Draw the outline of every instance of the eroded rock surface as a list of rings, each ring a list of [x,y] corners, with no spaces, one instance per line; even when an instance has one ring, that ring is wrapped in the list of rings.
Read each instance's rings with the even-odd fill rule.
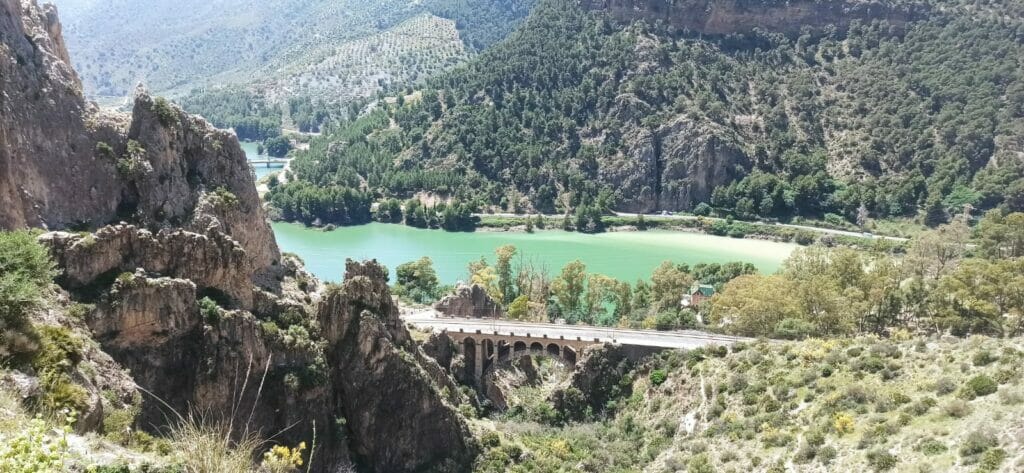
[[[454,293],[445,297],[433,306],[442,314],[451,317],[478,318],[499,318],[503,316],[504,312],[500,305],[491,298],[483,287],[477,284],[469,285],[461,284],[456,289]]]

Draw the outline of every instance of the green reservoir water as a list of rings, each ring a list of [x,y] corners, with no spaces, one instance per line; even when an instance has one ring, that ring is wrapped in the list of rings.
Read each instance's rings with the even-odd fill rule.
[[[266,157],[258,154],[258,142],[240,141],[241,146],[248,160],[254,160]],[[280,170],[284,166],[276,165],[268,168],[265,164],[262,165],[254,165],[254,169],[257,180],[273,172]]]
[[[450,284],[467,278],[467,264],[484,256],[493,264],[495,248],[508,244],[515,245],[524,257],[546,265],[549,272],[555,274],[568,262],[579,259],[587,265],[588,272],[604,274],[631,283],[640,278],[647,279],[658,265],[665,260],[688,264],[742,261],[753,263],[764,273],[775,272],[785,258],[795,249],[797,245],[672,231],[614,232],[590,235],[554,230],[539,231],[535,233],[490,232],[454,233],[378,223],[352,227],[344,227],[328,232],[288,223],[274,223],[273,228],[282,251],[296,253],[305,261],[307,269],[324,281],[338,281],[342,279],[346,257],[357,260],[376,258],[393,272],[397,265],[426,256],[431,257],[441,282]]]

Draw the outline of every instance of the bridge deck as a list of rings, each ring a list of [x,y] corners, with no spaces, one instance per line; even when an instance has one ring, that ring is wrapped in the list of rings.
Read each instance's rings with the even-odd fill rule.
[[[575,340],[592,343],[614,342],[624,345],[676,349],[690,349],[713,345],[727,345],[739,342],[753,341],[752,339],[712,334],[696,331],[684,331],[668,332],[645,330],[636,330],[588,326],[535,323],[527,323],[504,320],[449,318],[433,317],[426,313],[417,313],[404,316],[405,321],[418,328],[434,330],[445,330],[455,338],[460,331],[475,335],[479,329],[481,335],[498,333],[501,337],[512,335],[519,337],[541,338]]]

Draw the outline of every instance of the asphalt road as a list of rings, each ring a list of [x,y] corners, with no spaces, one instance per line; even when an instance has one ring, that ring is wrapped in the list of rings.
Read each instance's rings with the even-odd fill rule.
[[[827,234],[840,235],[873,239],[883,239],[902,242],[908,240],[907,238],[867,234],[858,232],[832,229],[812,226],[762,222],[754,221],[741,221],[744,223],[755,225],[774,226],[805,230]],[[703,218],[707,220],[721,220],[714,217],[701,217],[689,215],[664,214],[644,214],[645,219],[652,220],[695,220],[699,218]],[[512,218],[523,218],[528,215],[501,213],[495,213],[493,214],[474,214],[479,217],[487,217],[485,216]],[[617,216],[622,217],[636,218],[640,215],[636,213],[612,212]],[[561,218],[563,215],[545,215],[546,218]]]

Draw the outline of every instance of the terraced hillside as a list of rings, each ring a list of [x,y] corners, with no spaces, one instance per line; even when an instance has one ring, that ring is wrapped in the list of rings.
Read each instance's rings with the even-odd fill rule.
[[[120,0],[101,2],[90,0],[56,0],[65,22],[67,41],[88,95],[123,97],[141,80],[158,93],[183,93],[202,86],[214,86],[228,83],[245,84],[298,66],[331,62],[331,58],[353,47],[352,42],[390,32],[390,39],[377,39],[386,43],[402,36],[414,50],[436,47],[441,37],[446,43],[457,37],[467,50],[479,51],[507,35],[528,12],[532,0],[427,0],[423,1],[387,0],[368,2],[357,0],[271,0],[255,2],[236,0],[158,0],[154,1]],[[459,31],[457,36],[437,19],[425,21],[424,13],[446,18]],[[380,66],[384,70],[393,58],[387,51]],[[441,56],[433,69],[449,65]],[[367,59],[373,60],[378,55],[371,52]]]

